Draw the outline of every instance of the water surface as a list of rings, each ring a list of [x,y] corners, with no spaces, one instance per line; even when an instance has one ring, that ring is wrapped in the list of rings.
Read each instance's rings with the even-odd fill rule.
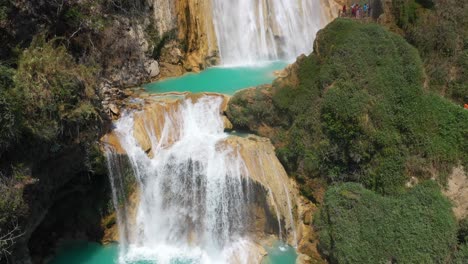
[[[144,86],[149,92],[157,93],[176,92],[190,92],[194,93],[205,92],[213,92],[222,93],[230,95],[241,89],[271,83],[276,77],[274,74],[275,71],[283,69],[287,66],[287,62],[281,61],[273,61],[251,66],[229,67],[215,67],[209,68],[199,73],[188,73],[180,77],[166,79],[158,82],[148,84]]]
[[[117,244],[112,244],[104,246],[97,243],[81,241],[66,242],[59,250],[57,256],[48,264],[117,264],[118,262],[119,248]],[[262,264],[295,264],[297,255],[293,247],[277,242],[271,247],[266,248],[268,255],[264,260]],[[193,262],[194,261],[177,259],[170,262],[172,264],[197,264]],[[127,262],[127,264],[158,264],[151,261],[138,261],[136,262]]]

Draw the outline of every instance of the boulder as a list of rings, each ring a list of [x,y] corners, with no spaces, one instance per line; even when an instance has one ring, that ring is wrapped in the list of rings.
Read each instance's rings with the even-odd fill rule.
[[[154,78],[158,76],[160,74],[159,65],[157,61],[155,60],[150,60],[145,63],[145,69],[150,78]]]

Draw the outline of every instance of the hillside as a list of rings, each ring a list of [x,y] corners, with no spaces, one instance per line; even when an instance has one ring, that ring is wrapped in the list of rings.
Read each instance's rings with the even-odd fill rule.
[[[331,194],[338,188],[352,193],[348,196],[340,196],[344,203],[355,196],[354,185],[340,185],[345,182],[358,182],[376,196],[392,197],[407,206],[418,206],[416,200],[404,201],[406,193],[411,191],[413,185],[433,179],[442,187],[447,183],[447,177],[457,165],[468,166],[468,111],[437,95],[424,89],[423,64],[416,49],[412,47],[401,37],[376,24],[363,23],[347,19],[337,19],[320,32],[316,39],[314,53],[306,57],[302,57],[286,71],[285,77],[279,79],[271,86],[263,86],[242,91],[236,94],[230,102],[227,114],[235,127],[252,131],[271,138],[277,149],[277,155],[290,173],[301,183],[302,192],[312,200],[324,204],[323,212],[339,210],[337,206],[343,206]],[[456,244],[454,219],[449,206],[438,190],[420,188],[422,196],[436,200],[436,204],[444,204],[444,209],[436,209],[430,204],[423,205],[424,210],[435,210],[445,214],[441,221],[444,226],[435,236],[447,236],[444,255],[450,255],[449,250]],[[346,259],[335,258],[340,245],[341,240],[324,251],[332,262],[347,263]],[[330,219],[323,232],[343,224],[344,218],[339,217]],[[347,208],[353,214],[362,214],[360,194],[356,194],[356,207]],[[368,240],[350,236],[357,247],[369,248]],[[424,257],[436,262],[440,252],[433,252]],[[381,224],[376,220],[365,227],[377,230]],[[319,190],[327,185],[334,186],[327,191],[324,198]],[[411,261],[407,258],[410,254],[395,259],[399,262]],[[389,229],[397,228],[397,221],[388,225]],[[406,218],[418,217],[409,212]],[[403,234],[402,241],[409,234]],[[337,238],[330,234],[332,241]],[[343,240],[344,245],[351,242]],[[376,198],[376,207],[380,198]],[[369,236],[380,236],[376,233]],[[355,260],[350,263],[361,263]]]

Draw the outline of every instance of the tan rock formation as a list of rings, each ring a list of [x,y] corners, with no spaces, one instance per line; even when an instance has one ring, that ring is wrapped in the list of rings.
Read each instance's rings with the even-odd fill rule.
[[[186,56],[184,64],[184,68],[188,71],[193,71],[197,72],[209,66],[218,64],[217,55],[217,42],[213,22],[211,0],[178,0],[176,4],[178,27],[178,38],[184,41],[186,48]]]
[[[198,72],[209,66],[219,64],[217,43],[212,16],[211,0],[152,0],[152,4],[154,11],[154,23],[160,37],[171,35],[171,40],[164,44],[161,50],[160,61],[160,78],[179,76],[186,72]]]
[[[347,0],[320,0],[320,7],[322,12],[321,13],[323,17],[322,18],[323,25],[326,25],[338,17],[339,13],[339,10],[341,10],[343,5],[347,3],[349,1]]]
[[[447,187],[444,193],[454,204],[453,211],[455,215],[458,220],[468,217],[468,178],[463,167],[459,166],[454,168],[452,173],[449,177]]]
[[[275,218],[277,211],[281,217],[281,221],[284,223],[283,231],[288,238],[288,242],[293,245],[296,245],[296,223],[295,218],[290,211],[295,209],[295,200],[298,195],[297,190],[290,185],[289,178],[280,162],[276,157],[275,150],[269,139],[251,135],[245,138],[234,136],[227,138],[225,142],[237,151],[242,157],[248,170],[250,180],[260,184],[267,192],[270,210]],[[257,214],[257,219],[267,218],[268,216],[259,217]]]

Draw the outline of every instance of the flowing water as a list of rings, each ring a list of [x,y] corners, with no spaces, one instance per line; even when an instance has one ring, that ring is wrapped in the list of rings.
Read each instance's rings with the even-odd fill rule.
[[[313,43],[316,34],[326,23],[319,0],[237,0],[233,1],[221,0],[213,0],[213,19],[221,60],[224,65],[242,65],[254,63],[259,61],[285,59],[290,61],[302,53],[309,54],[313,49]]]
[[[119,261],[123,263],[138,263],[143,262],[163,264],[176,263],[229,263],[235,259],[237,263],[248,263],[259,255],[255,245],[248,232],[248,227],[254,223],[253,215],[249,211],[254,192],[249,179],[249,172],[237,149],[223,142],[229,135],[224,132],[224,123],[220,113],[224,99],[220,96],[203,96],[195,101],[189,98],[167,109],[161,119],[156,121],[149,115],[142,115],[145,133],[150,137],[152,156],[144,151],[135,135],[135,113],[127,113],[115,123],[114,132],[128,157],[139,195],[137,208],[130,208],[125,197],[129,177],[121,164],[121,157],[111,149],[107,152],[108,164],[119,226],[120,242]],[[278,220],[281,236],[281,223],[278,215]]]
[[[65,246],[54,260],[53,264],[75,263],[100,264],[123,263],[144,264],[148,263],[169,264],[251,263],[255,250],[254,239],[248,231],[254,221],[249,205],[254,195],[246,163],[235,148],[223,143],[229,136],[246,136],[242,134],[230,135],[224,132],[223,120],[220,114],[222,99],[214,96],[206,96],[194,101],[186,98],[178,107],[169,108],[162,114],[159,126],[155,125],[153,119],[144,120],[143,125],[151,145],[150,150],[143,150],[134,133],[136,112],[126,112],[115,124],[114,132],[127,158],[123,157],[111,148],[106,151],[120,238],[118,245],[102,246],[92,243],[81,243]],[[311,53],[316,32],[325,25],[319,0],[212,0],[214,26],[222,63],[225,67],[211,68],[199,74],[188,74],[181,77],[146,85],[148,91],[157,93],[172,92],[218,92],[231,95],[237,90],[270,82],[275,78],[273,72],[282,68],[287,64],[281,61],[291,61],[301,53]],[[270,187],[266,186],[266,193],[275,211],[272,216],[280,240],[287,239],[283,235],[291,233],[294,247],[297,241],[294,223],[293,206],[286,185],[281,182],[290,213],[281,214]],[[283,264],[295,263],[296,254],[294,249],[281,241],[266,249],[269,253],[262,263]],[[167,25],[157,22],[157,28],[164,29]],[[170,1],[161,0],[171,10]],[[265,60],[276,62],[257,65]],[[260,170],[269,164],[258,164]],[[169,11],[165,12],[156,16],[169,15]],[[289,222],[289,226],[284,225],[285,220]],[[133,190],[128,186],[137,186]]]
[[[155,158],[150,158],[139,145],[133,134],[133,114],[122,117],[116,124],[115,132],[118,136],[121,144],[129,158],[140,189],[139,207],[136,213],[136,222],[133,227],[124,227],[131,225],[129,220],[123,223],[120,233],[126,238],[122,238],[123,260],[153,260],[159,263],[169,263],[176,257],[199,262],[212,263],[212,258],[221,259],[229,258],[233,247],[243,247],[247,242],[243,240],[245,222],[248,218],[245,203],[248,198],[248,187],[243,177],[248,173],[238,154],[218,143],[225,137],[223,122],[219,114],[222,101],[222,97],[204,97],[194,104],[191,100],[184,101],[180,108],[166,114],[160,138],[151,125],[151,120],[145,120],[152,144],[152,151],[156,153]],[[120,168],[115,168],[111,163],[110,169],[114,181],[121,181],[114,176],[119,174]],[[123,209],[117,206],[118,211]]]

